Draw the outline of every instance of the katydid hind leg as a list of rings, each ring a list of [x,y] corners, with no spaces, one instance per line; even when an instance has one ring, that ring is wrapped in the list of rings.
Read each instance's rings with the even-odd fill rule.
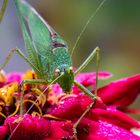
[[[82,71],[89,63],[90,62],[91,62],[94,57],[99,58],[99,54],[100,50],[99,47],[96,47],[88,57],[80,66],[74,73],[74,75],[76,75]],[[99,61],[98,59],[97,64],[98,66]]]
[[[16,48],[12,49],[6,58],[5,62],[1,65],[3,66],[0,66],[0,70],[2,70],[8,63],[14,53],[17,52],[19,55],[20,56],[32,67],[35,71],[39,72],[39,71],[30,61],[22,52],[20,49]]]
[[[59,76],[52,81],[51,82],[41,79],[31,79],[23,80],[20,85],[21,90],[20,101],[20,116],[23,116],[23,98],[24,92],[23,85],[26,84],[49,84],[44,90],[43,92],[42,90],[42,92],[34,102],[34,104],[32,104],[32,105],[26,113],[27,113],[31,110],[34,105],[38,100],[41,95],[44,94],[51,85],[57,82],[57,81],[63,74]]]
[[[4,0],[3,3],[3,4],[0,11],[0,24],[2,20],[7,6],[8,0]]]
[[[76,81],[74,81],[74,84],[79,88],[93,100],[93,101],[87,108],[81,116],[74,125],[73,128],[74,138],[78,139],[77,138],[77,130],[76,130],[78,125],[79,125],[80,122],[84,117],[90,110],[94,105],[95,105],[97,96],[98,82],[98,75],[99,67],[100,55],[99,51],[100,51],[98,47],[95,48],[95,49],[91,54],[80,67],[75,73],[76,74],[77,74],[84,69],[87,65],[94,57],[95,55],[96,57],[96,76],[95,91],[93,95],[87,88],[86,88],[81,84]]]
[[[95,95],[91,93],[88,89],[78,82],[76,81],[74,81],[74,85],[76,86],[87,95],[92,99],[96,98],[95,97]]]
[[[80,64],[82,65],[75,71],[74,75],[76,75],[84,69],[89,63],[89,61],[90,63],[95,56],[96,58],[96,76],[95,91],[95,95],[97,95],[98,80],[98,73],[99,69],[100,55],[100,51],[99,47],[96,47],[88,57],[83,63],[84,64]]]

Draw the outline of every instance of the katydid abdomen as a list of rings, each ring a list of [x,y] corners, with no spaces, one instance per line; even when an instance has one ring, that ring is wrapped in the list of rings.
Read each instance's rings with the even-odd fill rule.
[[[68,51],[68,47],[66,43],[60,35],[53,30],[52,27],[50,27],[48,23],[43,20],[35,10],[28,5],[25,1],[15,0],[14,0],[17,11],[17,13],[21,27],[23,35],[29,60],[30,60],[39,71],[35,71],[38,78],[38,79],[42,79],[48,81],[48,83],[52,81],[58,76],[62,75],[63,73],[63,76],[59,78],[58,82],[65,92],[70,92],[72,84],[73,84],[74,76],[72,69],[72,63],[70,55]]]

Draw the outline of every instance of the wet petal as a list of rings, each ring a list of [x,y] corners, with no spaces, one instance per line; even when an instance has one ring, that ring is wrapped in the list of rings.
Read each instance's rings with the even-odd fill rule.
[[[94,85],[96,81],[95,82],[96,78],[96,72],[91,72],[87,73],[81,73],[76,76],[75,79],[76,80],[85,86],[93,86]],[[106,79],[112,76],[112,74],[108,72],[99,72],[98,74],[98,78],[101,79]]]
[[[90,72],[88,73],[81,73],[76,76],[75,79],[77,81],[86,87],[90,86],[94,86],[96,81],[96,73],[94,72]],[[106,79],[112,76],[112,74],[108,72],[99,72],[98,74],[98,78],[102,80],[105,79]],[[80,92],[80,89],[75,86],[73,86],[72,89],[73,89],[73,93],[75,93],[75,94]]]
[[[53,115],[53,116],[65,119],[71,119],[77,117],[79,117],[80,114],[82,114],[82,109],[83,111],[80,101],[83,102],[82,100],[78,100],[80,99],[76,97],[68,97],[70,98],[66,98],[66,99],[61,101],[59,105],[54,108],[53,107],[49,114]]]
[[[101,97],[101,98],[105,104],[110,105],[116,105],[127,106],[131,104],[136,98],[140,92],[140,74],[136,75],[130,77],[124,78],[123,79],[112,82],[109,84],[99,89],[98,92],[99,97]]]
[[[96,108],[98,109],[92,109],[90,115],[88,117],[93,120],[94,120],[95,116],[97,120],[98,117],[98,120],[106,121],[112,124],[114,124],[120,127],[124,128],[128,130],[130,130],[130,129],[135,127],[140,128],[140,123],[127,115],[124,113],[112,107],[109,108],[105,110],[105,109]]]
[[[93,121],[91,120],[85,119],[81,122],[83,123],[82,125],[85,129],[87,125],[88,126],[87,133],[84,133],[85,130],[83,129],[84,130],[79,132],[82,132],[77,134],[79,134],[78,137],[80,140],[92,140],[94,139],[99,140],[103,139],[101,140],[132,140],[130,139],[136,140],[140,140],[140,137],[137,136],[131,132],[123,128],[117,126],[113,124],[109,123],[105,121]],[[82,130],[81,128],[80,130]]]
[[[91,98],[86,95],[80,94],[75,97],[68,97],[61,101],[60,101],[59,105],[53,108],[52,109],[49,113],[50,114],[56,117],[66,119],[70,119],[70,120],[75,118],[79,118],[86,109],[92,102]],[[106,108],[105,104],[103,104],[100,100],[96,100],[96,105],[92,107],[95,108]]]
[[[50,133],[48,137],[45,137],[47,138],[43,140],[60,140],[64,138],[67,138],[72,136],[72,129],[68,131],[66,131],[68,130],[63,128],[66,124],[69,128],[69,125],[72,126],[72,124],[68,122],[58,121],[51,121],[51,128]]]
[[[6,124],[10,129],[10,133],[12,134],[11,139],[14,140],[21,140],[19,139],[23,140],[25,139],[26,140],[32,140],[30,139],[34,140],[38,139],[40,140],[48,136],[50,132],[50,122],[46,120],[41,117],[33,116],[25,114],[21,122],[19,122],[19,116],[17,115],[12,117],[8,117],[5,122],[5,126]],[[19,125],[18,128],[17,126],[18,125]],[[17,127],[17,129],[15,129],[16,127]],[[13,131],[13,135],[12,133]]]

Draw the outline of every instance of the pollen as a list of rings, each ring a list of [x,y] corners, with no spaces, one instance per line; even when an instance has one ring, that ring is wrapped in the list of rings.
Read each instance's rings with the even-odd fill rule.
[[[26,73],[22,75],[22,79],[24,80],[29,79],[36,79],[37,78],[36,75],[33,70],[27,70],[27,72]],[[32,84],[33,85],[29,84],[24,84],[24,90],[31,90],[31,88],[36,87],[36,86]]]
[[[19,83],[15,82],[13,83],[12,83],[8,85],[7,85],[0,89],[0,96],[4,101],[6,104],[11,104],[13,100],[13,96],[12,96],[14,92],[17,92],[18,90],[18,84]]]
[[[25,79],[36,79],[36,76],[33,70],[27,70],[27,72],[26,73],[22,75],[22,79],[24,80]]]

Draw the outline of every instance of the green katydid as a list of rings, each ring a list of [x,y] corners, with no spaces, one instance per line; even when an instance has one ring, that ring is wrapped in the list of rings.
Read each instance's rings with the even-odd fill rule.
[[[74,133],[76,136],[76,128],[79,123],[84,116],[88,112],[95,102],[95,101],[97,97],[98,69],[99,65],[99,49],[97,46],[90,55],[80,67],[74,72],[73,71],[72,66],[72,62],[71,57],[68,51],[68,47],[66,43],[59,34],[55,32],[49,24],[43,20],[41,16],[28,4],[24,1],[20,0],[14,0],[15,5],[21,28],[28,56],[27,58],[18,48],[13,49],[9,54],[4,63],[1,67],[0,69],[3,69],[10,59],[14,52],[17,52],[33,69],[37,76],[37,79],[31,80],[23,80],[21,84],[23,87],[23,84],[27,83],[32,84],[55,84],[57,81],[65,93],[70,93],[73,84],[80,88],[82,91],[93,99],[93,102],[87,109],[74,125]],[[84,69],[87,65],[96,55],[97,66],[96,71],[96,84],[95,93],[94,95],[87,89],[82,85],[76,81],[74,79],[75,74],[76,75]],[[89,22],[101,7],[105,1],[105,0],[99,5],[99,6],[94,13],[90,18],[78,38],[74,47],[74,49],[76,45],[80,38],[80,37],[86,28]],[[23,98],[24,90],[22,90],[20,98],[20,115],[23,116]],[[0,17],[1,18],[2,18],[4,13],[7,2],[7,0],[4,0],[4,10],[0,13],[2,13]]]

